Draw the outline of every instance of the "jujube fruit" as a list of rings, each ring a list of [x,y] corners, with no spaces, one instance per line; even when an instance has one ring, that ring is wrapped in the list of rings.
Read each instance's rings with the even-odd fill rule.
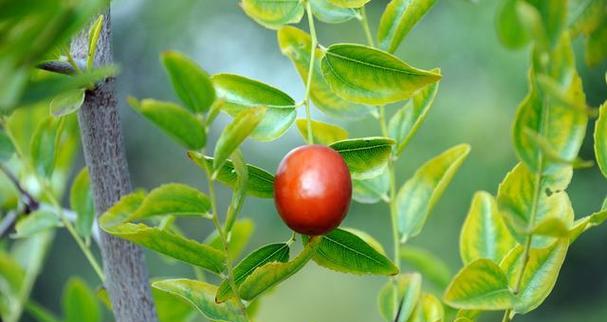
[[[321,145],[305,145],[297,148],[289,152],[279,164],[274,183],[274,198],[276,207],[279,214],[288,227],[297,232],[307,235],[321,235],[329,232],[338,226],[342,222],[348,211],[352,193],[352,186],[350,173],[342,156],[331,148]]]

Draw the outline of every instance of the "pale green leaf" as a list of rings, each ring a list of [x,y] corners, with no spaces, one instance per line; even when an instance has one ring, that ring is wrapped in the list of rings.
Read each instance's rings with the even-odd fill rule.
[[[208,197],[197,189],[183,184],[172,183],[159,186],[153,190],[146,196],[141,205],[128,219],[130,221],[140,220],[155,216],[165,216],[169,215],[182,216],[198,216],[209,217],[209,212],[211,208],[211,204]]]
[[[246,199],[246,194],[248,183],[248,168],[243,155],[239,148],[232,153],[232,159],[237,178],[237,185],[232,194],[231,201],[226,214],[225,225],[225,232],[229,235],[237,216],[240,212]]]
[[[479,259],[467,265],[455,276],[445,292],[443,299],[445,303],[455,308],[463,309],[484,310],[505,310],[513,307],[514,297],[508,285],[508,280],[506,275],[499,266],[490,260],[486,259]]]
[[[415,173],[412,178],[406,181],[399,191],[396,197],[396,206],[398,218],[398,225],[400,234],[403,241],[415,236],[420,233],[431,211],[438,200],[469,153],[470,147],[465,144],[461,144],[451,148],[423,164]]]
[[[595,227],[604,223],[607,219],[607,210],[601,210],[590,215],[579,219],[575,221],[573,227],[570,232],[570,241],[572,242],[576,240],[581,234],[591,228]]]
[[[63,296],[63,309],[65,317],[65,322],[82,322],[85,316],[87,322],[101,322],[101,312],[99,304],[93,291],[87,286],[85,282],[78,278],[71,278],[66,285]]]
[[[427,85],[438,81],[442,76],[437,73],[414,68],[389,53],[362,45],[354,44],[334,44],[328,48],[321,62],[321,68],[323,76],[334,92],[339,96],[345,99],[356,103],[382,105],[408,99],[418,90]]]
[[[278,243],[264,246],[254,251],[242,260],[233,270],[235,287],[239,287],[245,280],[249,276],[258,268],[268,263],[277,262],[286,263],[289,259],[289,245],[285,243]],[[233,292],[227,280],[224,280],[219,287],[216,297],[216,301],[220,303],[225,301],[233,296]]]
[[[197,113],[208,111],[215,100],[215,91],[212,83],[207,73],[197,64],[189,58],[180,53],[172,51],[167,51],[161,54],[161,60],[170,78],[173,88],[177,95],[190,111]]]
[[[322,51],[317,48],[314,53],[316,62],[313,67],[312,82],[310,86],[310,97],[315,106],[324,113],[332,117],[351,119],[358,119],[369,115],[372,110],[369,106],[351,103],[338,96],[333,92],[321,73],[320,61],[324,55]],[[279,45],[283,54],[287,56],[292,61],[300,76],[303,82],[307,81],[310,60],[311,56],[311,38],[309,34],[297,28],[289,26],[285,26],[278,31],[277,36]]]
[[[411,246],[401,246],[400,251],[400,258],[405,263],[405,267],[410,268],[421,273],[425,279],[431,282],[441,289],[446,288],[450,281],[452,276],[452,274],[446,263],[438,257],[429,251],[424,249]]]
[[[492,195],[486,192],[482,191],[475,194],[460,234],[460,254],[464,264],[468,264],[478,259],[485,258],[493,261],[499,263],[502,259],[516,244],[501,216],[498,211],[497,203]]]
[[[215,149],[213,164],[213,177],[217,177],[218,173],[221,169],[228,158],[244,141],[255,129],[262,120],[267,108],[259,107],[244,110],[237,115],[230,124],[226,126],[217,141]]]
[[[15,151],[15,148],[9,136],[2,130],[0,130],[0,162],[3,162],[9,160],[13,155]]]
[[[397,156],[401,154],[411,139],[424,121],[438,91],[438,81],[425,87],[418,91],[402,108],[398,110],[390,120],[388,126],[388,131],[391,137],[395,139],[397,143],[396,152]]]
[[[330,3],[336,6],[344,8],[358,8],[362,7],[366,4],[372,0],[328,0]]]
[[[349,168],[352,178],[359,179],[371,178],[380,175],[386,166],[391,154],[392,146],[394,143],[393,139],[381,137],[370,137],[366,138],[360,138],[344,140],[333,143],[329,146],[341,154]]]
[[[519,290],[515,298],[514,305],[514,311],[521,314],[527,313],[538,307],[546,298],[552,290],[556,282],[561,267],[564,261],[567,251],[569,243],[566,239],[556,242],[549,247],[537,249],[531,249],[528,254],[529,258],[522,277]],[[507,275],[509,279],[511,288],[515,288],[522,266],[522,258],[524,254],[523,247],[519,245],[510,252],[504,259],[500,265]]]
[[[326,23],[342,23],[357,17],[358,14],[355,9],[351,8],[345,8],[339,7],[331,3],[330,0],[310,0],[311,9],[315,17],[319,20]]]
[[[399,322],[403,321],[407,321],[413,312],[421,294],[421,289],[422,279],[420,274],[416,273],[409,273],[405,274],[402,274],[387,282],[380,291],[378,298],[379,309],[383,319],[390,322],[395,321]],[[398,311],[399,313],[399,320],[395,319]]]
[[[321,237],[313,237],[306,245],[299,255],[290,261],[285,263],[275,262],[266,264],[256,269],[252,274],[248,276],[239,288],[239,293],[242,299],[250,301],[259,295],[287,279],[304,267],[307,262],[311,259],[321,241]]]
[[[380,20],[377,37],[379,42],[379,47],[384,50],[393,53],[405,37],[432,7],[436,2],[436,0],[392,0],[387,6]]]
[[[380,200],[389,201],[388,191],[389,189],[389,173],[386,166],[381,174],[375,177],[366,179],[352,179],[353,194],[352,198],[359,203],[366,203],[370,204],[379,202]]]
[[[175,103],[159,101],[150,99],[145,99],[140,102],[130,97],[129,102],[131,106],[147,119],[153,123],[183,146],[189,149],[200,149],[206,145],[206,132],[203,126],[196,116],[184,108]]]
[[[594,149],[595,153],[596,161],[603,175],[603,176],[607,177],[607,101],[600,106],[599,112],[599,116],[595,123],[594,138]]]
[[[301,0],[284,0],[280,1],[272,0],[242,0],[241,5],[247,15],[263,26],[272,29],[277,29],[284,25],[299,22],[303,16],[304,12],[304,6]]]
[[[344,140],[348,138],[348,132],[341,127],[335,125],[314,120],[312,120],[311,125],[313,136],[314,142],[319,144],[328,145],[337,141]],[[296,124],[299,131],[304,140],[307,140],[308,136],[308,123],[306,119],[297,119]]]
[[[85,238],[89,238],[92,232],[95,215],[94,199],[90,185],[90,181],[88,169],[85,167],[77,175],[72,184],[70,192],[70,207],[77,215],[75,226],[79,234]]]
[[[408,322],[440,322],[444,321],[444,316],[445,314],[443,306],[440,300],[431,294],[423,293],[417,305]]]
[[[70,114],[75,112],[79,110],[83,103],[85,98],[85,89],[73,89],[75,90],[66,91],[60,94],[51,100],[50,105],[50,111],[54,116],[58,117]]]
[[[235,300],[219,304],[215,302],[215,295],[217,291],[217,287],[206,282],[184,279],[168,279],[157,281],[152,283],[152,287],[167,293],[171,294],[187,301],[207,318],[214,321],[235,322],[243,322],[248,320],[242,314],[238,305]]]
[[[31,159],[36,171],[43,177],[49,178],[52,174],[55,167],[57,157],[58,149],[57,145],[58,137],[61,133],[60,121],[52,117],[48,117],[46,120],[39,124],[34,133],[30,145]]]
[[[360,274],[385,275],[394,275],[398,273],[398,268],[383,254],[352,232],[341,229],[336,229],[323,236],[313,259],[319,265],[329,269],[345,273]]]
[[[38,210],[31,213],[24,217],[16,223],[15,228],[16,233],[10,237],[14,238],[25,238],[30,237],[38,233],[61,226],[60,220],[57,215],[49,211],[45,210]]]
[[[266,171],[253,165],[247,164],[248,170],[247,194],[261,198],[273,198],[273,190],[274,176]],[[238,181],[236,172],[235,172],[233,163],[231,160],[227,160],[217,174],[216,179],[221,182],[234,189],[237,188]],[[213,161],[213,157],[204,156],[197,152],[189,151],[188,155],[196,164],[204,170],[204,166],[212,167]]]

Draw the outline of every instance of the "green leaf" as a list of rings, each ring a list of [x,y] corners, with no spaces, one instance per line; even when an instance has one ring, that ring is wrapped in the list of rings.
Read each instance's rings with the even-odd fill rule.
[[[445,314],[443,306],[440,300],[431,294],[423,293],[411,317],[408,322],[439,322],[444,320],[444,316]]]
[[[596,160],[599,168],[603,176],[607,177],[607,102],[603,103],[599,109],[599,116],[595,123],[594,138],[594,148]]]
[[[2,130],[0,130],[0,162],[3,162],[8,160],[12,157],[15,152],[15,148],[9,136]]]
[[[514,238],[520,243],[524,245],[528,234],[534,230],[536,225],[550,218],[557,218],[563,221],[567,227],[571,227],[574,217],[572,206],[567,193],[563,191],[567,186],[571,178],[572,172],[571,168],[561,168],[560,173],[556,173],[551,177],[542,176],[538,187],[538,174],[533,174],[523,163],[519,163],[506,177],[499,187],[497,195],[497,202],[500,213],[505,216],[506,224]],[[547,236],[535,236],[532,242],[532,247],[546,247],[554,242],[554,238]]]
[[[405,262],[405,264],[413,270],[420,272],[426,280],[431,282],[441,289],[446,288],[450,281],[452,276],[451,272],[447,264],[434,254],[424,249],[411,246],[401,246],[400,251],[400,259]]]
[[[37,210],[18,221],[15,226],[16,234],[12,235],[12,238],[25,238],[30,237],[38,233],[54,228],[61,226],[59,219],[56,214],[49,211],[43,210]]]
[[[173,183],[163,185],[151,191],[143,201],[141,205],[128,219],[129,221],[140,220],[155,216],[165,216],[169,215],[184,216],[198,216],[209,217],[209,212],[211,208],[211,204],[208,197],[197,189],[183,184]]]
[[[286,263],[289,259],[289,245],[286,243],[277,243],[264,246],[254,251],[242,260],[233,270],[234,278],[234,282],[237,288],[257,269],[268,263],[277,262]],[[224,280],[219,287],[216,297],[216,302],[221,303],[234,296],[233,292],[227,280]]]
[[[84,316],[87,322],[101,322],[101,311],[94,292],[87,286],[85,282],[78,278],[71,278],[66,285],[63,296],[63,309],[65,317],[65,322],[81,322]]]
[[[182,261],[207,269],[212,272],[219,273],[223,272],[225,263],[225,254],[212,247],[184,237],[169,231],[141,224],[135,224],[128,222],[129,219],[144,202],[145,195],[142,192],[130,194],[125,196],[100,217],[99,222],[101,228],[110,234],[130,241],[153,250],[157,252]]]
[[[242,299],[250,301],[269,289],[275,286],[296,273],[311,259],[315,252],[321,241],[320,237],[313,237],[306,245],[299,255],[289,262],[283,263],[278,262],[268,263],[256,269],[252,274],[248,276],[239,288],[239,293]]]
[[[184,55],[180,53],[172,51],[167,51],[162,53],[161,60],[170,78],[173,87],[177,95],[190,111],[197,113],[208,111],[215,100],[215,91],[212,83],[207,73],[196,63]]]
[[[35,321],[40,322],[60,322],[61,320],[52,313],[52,312],[31,300],[25,305],[25,309],[28,315],[32,317]]]
[[[223,110],[234,117],[244,110],[262,106],[267,108],[264,118],[251,135],[253,139],[265,142],[275,140],[284,134],[294,122],[296,117],[295,101],[285,93],[276,88],[261,82],[241,76],[232,74],[220,74],[212,76],[212,80],[217,92],[217,96],[224,100]]]
[[[460,254],[464,264],[468,264],[478,259],[484,258],[499,263],[502,259],[516,244],[501,216],[498,211],[496,200],[492,195],[484,191],[480,191],[475,194],[460,235]]]
[[[380,175],[386,166],[391,154],[391,150],[394,143],[393,139],[381,137],[370,137],[366,138],[360,138],[344,140],[333,143],[329,146],[341,154],[349,168],[352,178],[359,179],[371,178]]]
[[[315,17],[319,20],[326,23],[333,23],[335,24],[342,23],[357,17],[357,13],[355,9],[349,8],[342,8],[335,5],[330,2],[330,0],[310,0],[311,9]]]
[[[25,271],[22,267],[20,263],[14,257],[2,250],[0,253],[0,280],[3,286],[2,289],[4,297],[5,296],[17,297],[20,291],[25,280]]]
[[[85,90],[81,88],[77,89],[66,91],[60,94],[51,100],[50,105],[50,111],[54,116],[59,117],[73,113],[79,110],[83,103],[85,98]]]
[[[389,174],[386,167],[381,174],[375,177],[367,179],[352,179],[353,191],[353,199],[358,202],[370,204],[379,202],[380,200],[389,201],[388,191],[389,189]]]
[[[377,37],[379,42],[379,47],[382,49],[392,53],[397,49],[399,45],[406,36],[413,28],[431,8],[436,2],[436,0],[392,0],[387,6],[380,20]]]
[[[322,73],[330,87],[339,96],[354,103],[382,105],[392,103],[410,98],[416,91],[427,85],[437,81],[442,77],[438,73],[417,69],[410,66],[391,54],[365,46],[356,44],[334,44],[328,48],[321,62]]]
[[[496,21],[496,28],[499,39],[504,46],[508,48],[515,49],[521,48],[530,42],[530,35],[525,22],[520,19],[522,19],[517,8],[517,4],[520,0],[504,0],[498,10]]]
[[[312,120],[311,125],[313,136],[313,142],[325,145],[329,145],[337,141],[344,140],[348,138],[348,132],[341,127],[335,125],[314,120]],[[308,123],[306,119],[300,119],[302,118],[296,120],[296,124],[299,131],[304,140],[307,140],[308,136]]]
[[[70,206],[72,210],[76,212],[77,216],[75,224],[76,229],[81,236],[88,239],[91,235],[95,214],[94,200],[90,185],[90,181],[88,169],[85,166],[78,174],[74,180],[70,192]]]
[[[420,297],[422,280],[421,275],[417,273],[410,273],[406,274],[402,274],[387,282],[380,291],[378,298],[379,310],[384,320],[389,321],[407,321],[411,315]],[[394,319],[400,311],[398,320]]]
[[[514,297],[508,286],[508,280],[506,275],[499,266],[490,260],[486,259],[479,259],[467,265],[456,275],[447,289],[443,297],[444,302],[453,307],[461,309],[484,310],[503,310],[513,308]]]
[[[451,148],[423,164],[415,173],[412,178],[406,181],[399,191],[396,197],[396,206],[398,218],[399,231],[401,235],[401,240],[404,241],[419,234],[421,231],[431,211],[438,200],[469,153],[470,147],[464,143]]]
[[[49,178],[54,170],[57,157],[57,142],[60,135],[60,121],[52,117],[48,117],[46,120],[39,124],[34,133],[30,144],[31,158],[34,166],[39,175],[43,177]]]
[[[333,92],[321,73],[320,63],[315,63],[313,67],[312,76],[312,82],[310,85],[310,97],[315,106],[324,113],[329,116],[338,118],[355,119],[359,119],[369,115],[372,110],[369,106],[351,103],[338,96]],[[311,38],[309,34],[297,28],[289,26],[285,26],[278,31],[277,36],[279,45],[282,53],[288,57],[293,63],[299,74],[303,82],[307,81],[309,66],[311,55]],[[324,54],[318,47],[314,52],[316,62],[320,62]]]
[[[167,293],[171,294],[187,301],[207,318],[214,321],[237,322],[243,322],[248,320],[242,314],[235,300],[220,304],[215,303],[215,295],[217,291],[217,287],[213,285],[200,281],[184,279],[167,279],[152,283],[152,287]]]
[[[225,232],[229,234],[235,221],[243,206],[246,199],[246,193],[248,182],[248,169],[241,151],[237,148],[232,154],[234,169],[237,175],[237,185],[232,194],[232,198],[226,214]]]
[[[602,25],[592,32],[588,37],[586,41],[585,56],[585,60],[587,65],[593,67],[598,65],[602,62],[607,58],[607,50],[604,45],[607,41],[607,24],[604,17],[603,20]]]
[[[241,5],[247,15],[258,23],[267,28],[273,29],[277,29],[284,25],[299,22],[303,16],[304,12],[304,4],[299,0],[284,0],[280,1],[270,0],[242,0]]]
[[[165,292],[153,287],[151,291],[158,316],[158,320],[161,322],[190,322],[195,311],[195,308],[188,302],[181,297],[177,297],[169,293]]]
[[[274,176],[266,171],[253,165],[247,164],[248,179],[246,191],[250,195],[261,198],[273,198],[273,190]],[[237,175],[234,169],[234,166],[231,160],[226,160],[226,161],[218,172],[216,179],[235,190],[237,186]],[[214,159],[212,157],[204,156],[197,152],[189,151],[188,155],[203,171],[205,166],[212,167]]]
[[[217,177],[218,173],[227,159],[254,130],[263,119],[266,109],[267,108],[262,107],[243,110],[243,111],[238,114],[230,124],[226,126],[217,141],[215,149],[213,164],[213,177]]]
[[[149,99],[145,99],[139,102],[134,99],[130,98],[129,102],[131,106],[147,119],[153,123],[183,146],[189,149],[200,149],[204,147],[206,143],[206,130],[196,116],[177,104]]]
[[[96,54],[98,40],[103,27],[104,19],[104,15],[99,15],[89,30],[89,41],[87,61],[87,69],[90,69],[94,67],[94,63]]]
[[[390,120],[388,126],[388,131],[390,135],[397,142],[396,153],[397,156],[401,154],[411,139],[424,121],[431,106],[438,90],[438,81],[425,87],[418,91],[402,108],[398,110]]]
[[[576,240],[581,234],[591,228],[595,227],[604,223],[607,219],[607,210],[601,210],[590,215],[579,219],[575,221],[573,227],[570,232],[570,241],[572,242]]]
[[[358,8],[362,7],[366,4],[372,0],[328,0],[330,3],[336,6],[344,8]]]
[[[340,272],[356,274],[389,275],[393,275],[398,274],[398,268],[383,254],[352,232],[341,229],[336,229],[322,237],[320,244],[313,258],[316,263],[326,268]]]
[[[605,14],[604,7],[604,0],[590,0],[588,1],[578,1],[578,5],[573,9],[577,14],[571,22],[569,27],[571,36],[574,37],[581,33],[582,34],[587,36],[598,28],[603,20]]]
[[[514,306],[514,312],[521,314],[526,314],[539,306],[551,292],[556,282],[561,267],[564,261],[567,251],[569,243],[567,240],[561,240],[546,248],[536,249],[529,250],[529,259],[522,277],[519,291],[515,297]],[[521,270],[522,265],[523,247],[519,245],[510,252],[504,259],[500,265],[507,275],[510,282],[510,287],[514,288]]]

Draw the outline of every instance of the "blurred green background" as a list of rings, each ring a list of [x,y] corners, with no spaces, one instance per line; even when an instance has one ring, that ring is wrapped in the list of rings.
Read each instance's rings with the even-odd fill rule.
[[[459,230],[463,222],[473,193],[479,189],[495,193],[499,183],[515,162],[510,133],[515,110],[527,91],[528,50],[514,52],[504,49],[498,42],[494,27],[496,1],[441,0],[407,38],[396,54],[412,65],[421,68],[440,67],[444,76],[436,100],[428,118],[397,164],[398,183],[402,183],[421,163],[451,146],[464,142],[471,144],[473,151],[437,206],[421,235],[410,243],[430,250],[447,262],[454,274],[461,266],[458,247]],[[182,182],[201,187],[205,186],[204,176],[186,157],[182,149],[125,105],[126,95],[176,100],[159,61],[159,52],[169,49],[179,50],[194,58],[210,73],[225,72],[237,73],[266,82],[283,90],[299,101],[303,97],[304,87],[289,60],[280,53],[276,43],[275,32],[261,27],[244,15],[236,0],[114,0],[113,4],[114,56],[121,69],[118,84],[123,127],[134,186],[149,188],[168,182]],[[386,278],[352,276],[325,270],[313,263],[262,299],[259,322],[291,322],[380,321],[375,296]],[[540,309],[516,321],[607,321],[607,250],[607,224],[582,236],[571,248],[554,291]],[[59,313],[61,288],[70,275],[82,275],[94,287],[97,279],[72,240],[63,230],[55,243],[43,274],[36,284],[34,299]],[[285,240],[291,235],[277,215],[271,200],[248,198],[242,215],[254,219],[256,230],[249,250],[270,242]],[[599,209],[607,190],[607,182],[596,168],[577,171],[569,191],[578,218]],[[364,205],[353,203],[345,224],[371,233],[389,249],[391,245],[388,210],[384,204]],[[273,172],[282,156],[304,142],[293,127],[283,138],[271,143],[247,142],[243,148],[246,160]],[[576,40],[578,62],[589,104],[597,107],[607,96],[604,74],[607,63],[589,71],[582,61],[581,40]],[[317,24],[320,42],[326,46],[334,42],[364,42],[364,35],[356,20],[339,25]],[[148,251],[147,261],[151,275],[157,277],[193,277],[191,267],[178,263],[171,263]],[[375,119],[347,122],[328,118],[315,110],[312,117],[344,125],[353,136],[377,135],[380,131]],[[184,220],[179,223],[190,236],[202,240],[209,234],[212,225],[200,220]],[[373,32],[387,0],[374,0],[367,8]],[[213,128],[210,142],[214,142],[228,118],[222,116]],[[592,143],[589,137],[581,151],[583,159],[593,159]],[[219,193],[220,205],[225,209],[230,197],[229,191],[222,188]],[[488,321],[497,321],[498,317],[488,316]],[[387,109],[391,114],[398,106]]]

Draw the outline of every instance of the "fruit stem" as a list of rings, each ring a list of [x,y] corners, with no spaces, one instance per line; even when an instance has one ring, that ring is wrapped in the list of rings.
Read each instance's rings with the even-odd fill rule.
[[[310,60],[308,72],[307,77],[304,101],[306,113],[307,125],[307,140],[310,145],[314,143],[312,128],[312,124],[310,106],[310,95],[313,76],[315,60],[315,55],[317,44],[318,44],[313,14],[312,13],[310,2],[306,0],[306,13],[307,15],[311,38],[311,43]]]

